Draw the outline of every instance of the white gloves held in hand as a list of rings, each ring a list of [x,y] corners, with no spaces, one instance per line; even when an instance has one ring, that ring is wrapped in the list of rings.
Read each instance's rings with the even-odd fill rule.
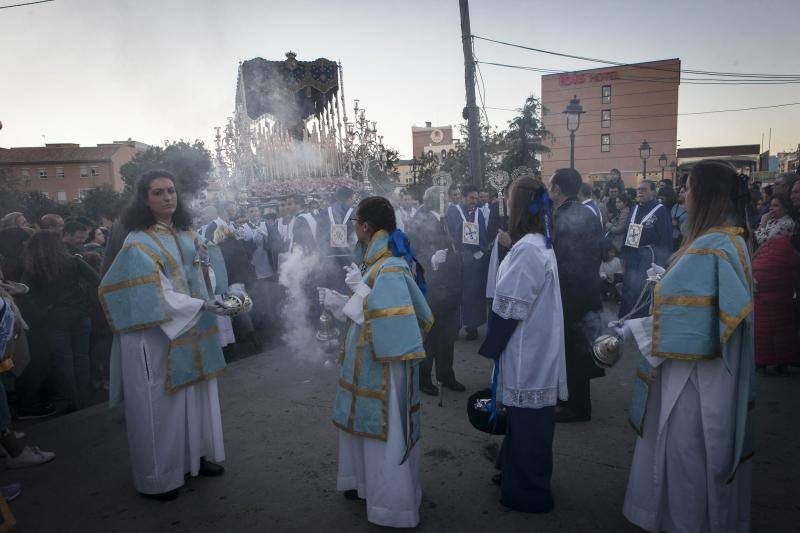
[[[237,309],[224,307],[221,303],[212,301],[206,301],[203,305],[203,309],[212,313],[216,315],[227,316],[236,314]]]
[[[663,276],[666,272],[664,268],[654,263],[651,263],[651,268],[646,271],[647,281],[659,281]]]
[[[369,287],[365,284],[360,270],[358,266],[353,263],[349,266],[343,267],[346,272],[345,282],[354,294],[357,294],[363,298],[367,296],[371,291]]]
[[[438,250],[432,255],[431,260],[432,267],[434,271],[437,271],[440,265],[446,262],[448,250],[442,249],[443,250]]]
[[[621,339],[625,338],[623,325],[623,321],[613,321],[608,324],[608,329],[612,331],[614,335]]]
[[[329,311],[338,319],[343,319],[342,310],[348,300],[347,296],[331,289],[318,287],[319,300],[325,309]]]

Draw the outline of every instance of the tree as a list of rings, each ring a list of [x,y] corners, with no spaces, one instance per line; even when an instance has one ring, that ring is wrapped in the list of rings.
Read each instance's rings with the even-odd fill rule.
[[[480,161],[484,182],[486,172],[497,169],[503,156],[504,146],[503,140],[504,134],[497,131],[482,120],[480,126],[481,139],[480,143],[481,153]],[[467,143],[461,143],[457,148],[454,155],[448,157],[442,162],[441,170],[449,172],[452,176],[454,184],[468,184],[473,182],[470,173]],[[460,129],[462,139],[468,138],[468,128],[466,124],[461,124]]]
[[[38,221],[43,215],[53,213],[58,213],[58,204],[43,193],[39,191],[32,191],[23,193],[22,198],[22,209],[27,219],[32,223]]]
[[[101,186],[92,188],[86,193],[81,202],[86,216],[99,222],[103,216],[113,220],[120,212],[122,205],[122,195],[110,186],[106,184]]]
[[[505,154],[500,165],[502,169],[510,172],[517,167],[522,166],[529,167],[535,171],[539,170],[540,163],[536,158],[536,154],[547,153],[551,150],[541,142],[552,135],[545,129],[540,119],[541,102],[532,94],[526,98],[523,108],[518,109],[520,114],[508,122],[510,128],[502,134],[501,142],[504,147]]]
[[[405,188],[417,198],[422,198],[425,190],[429,187],[433,185],[432,180],[432,176],[440,167],[438,160],[433,154],[423,153],[419,158],[415,157],[412,170],[414,174],[414,182]]]
[[[128,189],[133,189],[136,181],[143,173],[150,170],[159,169],[167,170],[174,175],[176,185],[180,192],[191,197],[206,187],[212,168],[211,154],[201,140],[196,140],[191,144],[183,140],[168,142],[163,146],[154,146],[138,154],[130,161],[121,167],[120,171]]]
[[[8,168],[4,167],[0,167],[0,217],[8,213],[16,211],[20,211],[23,203],[23,195],[19,191],[20,180],[14,176]]]

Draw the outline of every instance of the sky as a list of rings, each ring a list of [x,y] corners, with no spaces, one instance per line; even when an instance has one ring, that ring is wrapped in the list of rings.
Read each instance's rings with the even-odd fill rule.
[[[44,143],[71,142],[90,145],[132,138],[152,145],[175,139],[202,139],[211,147],[215,126],[224,124],[233,111],[238,62],[256,57],[280,61],[290,49],[303,61],[323,57],[342,62],[348,108],[356,97],[377,125],[386,145],[411,157],[411,125],[459,125],[466,100],[458,0],[292,0],[56,0],[50,3],[0,10],[0,147],[40,146]],[[683,69],[800,75],[799,0],[673,0],[669,2],[606,0],[560,2],[531,0],[471,0],[470,7],[473,34],[544,49],[623,62],[681,58]],[[800,139],[800,105],[767,110],[678,117],[679,147],[762,143],[772,128],[772,152],[796,149]],[[800,102],[800,85],[728,86],[681,84],[678,113]],[[481,69],[487,107],[519,108],[528,94],[540,94],[540,77],[536,73],[483,65]],[[475,54],[479,60],[564,70],[595,68],[601,65],[476,41]],[[490,123],[502,129],[515,113],[486,109]],[[0,0],[1,7],[26,0]]]

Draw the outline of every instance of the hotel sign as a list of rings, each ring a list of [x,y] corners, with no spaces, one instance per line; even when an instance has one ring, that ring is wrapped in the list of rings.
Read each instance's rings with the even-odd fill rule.
[[[620,79],[618,71],[612,71],[608,72],[597,73],[565,74],[559,76],[559,86],[567,86],[588,83],[586,82],[592,83],[603,82]]]

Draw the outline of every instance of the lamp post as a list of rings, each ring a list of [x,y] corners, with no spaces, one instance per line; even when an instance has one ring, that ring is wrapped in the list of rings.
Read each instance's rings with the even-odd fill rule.
[[[651,148],[647,141],[644,139],[639,148],[640,153],[640,157],[643,162],[643,179],[647,179],[647,160],[651,154]]]
[[[661,179],[663,182],[664,178],[665,168],[666,168],[668,159],[665,153],[662,153],[659,158],[658,161],[659,165],[661,169]]]
[[[677,167],[677,162],[673,160],[669,165],[670,171],[671,169],[673,185],[676,185]]]
[[[562,113],[566,115],[567,128],[570,133],[570,168],[575,169],[574,158],[575,132],[579,129],[581,117],[585,112],[582,107],[579,100],[575,94]]]

